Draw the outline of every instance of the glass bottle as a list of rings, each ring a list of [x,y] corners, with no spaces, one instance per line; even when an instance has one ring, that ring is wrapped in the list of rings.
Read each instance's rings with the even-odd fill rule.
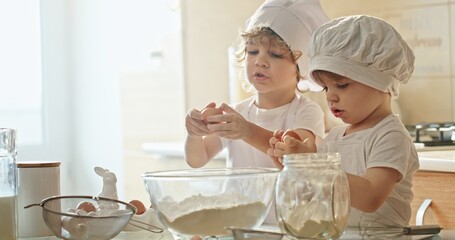
[[[5,240],[17,239],[16,201],[17,195],[17,180],[16,157],[16,150],[15,143],[16,133],[15,129],[4,128],[0,128],[0,211],[1,215],[0,220],[0,239]]]
[[[276,208],[277,220],[282,232],[295,239],[336,239],[342,235],[348,223],[350,208],[350,191],[347,176],[340,166],[340,155],[337,153],[304,153],[302,154],[292,154],[284,156],[284,167],[277,180],[276,189]]]

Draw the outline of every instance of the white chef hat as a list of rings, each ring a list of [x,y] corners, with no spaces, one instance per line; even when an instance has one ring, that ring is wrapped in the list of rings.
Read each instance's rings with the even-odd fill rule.
[[[328,21],[329,19],[324,12],[321,7],[319,0],[266,0],[247,21],[246,32],[257,26],[268,27],[281,37],[292,51],[300,51],[302,54],[297,62],[301,76],[307,76],[309,69],[309,59],[307,55],[310,37],[314,30],[324,23]],[[315,85],[317,89],[321,88],[317,85]]]
[[[314,32],[310,42],[310,48],[309,52],[310,62],[310,76],[312,77],[313,71],[318,70],[324,70],[344,76],[384,92],[389,92],[394,99],[398,97],[400,84],[407,83],[411,76],[414,69],[414,56],[413,52],[397,31],[389,24],[381,19],[370,16],[361,15],[338,18],[324,24],[319,29]]]

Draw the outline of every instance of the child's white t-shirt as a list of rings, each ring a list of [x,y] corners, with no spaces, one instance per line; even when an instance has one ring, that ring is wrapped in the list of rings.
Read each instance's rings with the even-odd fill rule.
[[[339,152],[341,156],[341,167],[348,173],[356,175],[363,176],[368,168],[375,167],[387,167],[395,169],[401,173],[402,179],[396,185],[382,206],[375,213],[366,213],[351,207],[349,226],[358,226],[360,220],[391,226],[407,226],[410,220],[412,211],[410,204],[413,198],[412,186],[413,176],[415,172],[419,169],[419,164],[417,152],[409,133],[398,116],[391,114],[376,125],[375,127],[344,136],[347,125],[337,127],[331,130],[318,147],[318,152]]]
[[[242,115],[245,119],[271,131],[303,128],[312,132],[321,139],[324,135],[324,117],[321,107],[316,103],[304,96],[297,95],[291,103],[272,109],[260,109],[255,106],[254,101],[254,96],[244,100],[235,105],[233,108]],[[223,146],[227,148],[228,157],[227,160],[227,167],[276,167],[268,155],[260,151],[241,140],[232,140],[221,138]]]
[[[233,108],[247,120],[271,131],[303,128],[313,132],[319,138],[324,137],[324,116],[321,107],[316,103],[304,96],[296,95],[292,102],[274,109],[260,109],[255,106],[254,101],[254,96],[247,99],[235,105]],[[269,156],[241,140],[233,140],[222,138],[223,150],[226,146],[228,156],[226,161],[227,167],[262,167],[277,168]],[[270,224],[276,224],[275,210],[271,208],[267,217],[264,222]]]

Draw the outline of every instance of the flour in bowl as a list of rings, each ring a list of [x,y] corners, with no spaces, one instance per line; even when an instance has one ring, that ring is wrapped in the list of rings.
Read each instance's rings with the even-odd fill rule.
[[[172,230],[181,234],[189,235],[212,236],[220,236],[229,234],[225,227],[253,227],[259,225],[267,214],[268,207],[261,201],[255,201],[244,195],[237,193],[227,193],[222,195],[214,196],[195,195],[185,199],[180,202],[176,202],[169,198],[163,199],[162,205],[162,210],[160,213],[160,219]]]

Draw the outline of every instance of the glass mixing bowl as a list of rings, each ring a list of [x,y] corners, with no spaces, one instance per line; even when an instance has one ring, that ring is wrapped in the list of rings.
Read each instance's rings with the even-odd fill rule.
[[[43,218],[46,224],[57,237],[64,239],[79,239],[102,240],[111,239],[118,235],[129,222],[136,211],[135,207],[128,203],[114,199],[91,196],[56,196],[44,199],[39,203],[29,205],[24,208],[35,206],[41,206],[43,210]],[[77,210],[82,204],[92,207],[93,211],[89,213]]]
[[[232,232],[227,228],[231,227],[242,228],[252,228],[261,225],[268,213],[274,197],[275,182],[279,173],[279,169],[263,168],[219,168],[215,169],[198,169],[152,172],[146,173],[142,176],[153,207],[157,213],[160,220],[177,239],[190,239],[194,236],[199,236],[203,239],[222,239],[227,236],[232,238]]]

